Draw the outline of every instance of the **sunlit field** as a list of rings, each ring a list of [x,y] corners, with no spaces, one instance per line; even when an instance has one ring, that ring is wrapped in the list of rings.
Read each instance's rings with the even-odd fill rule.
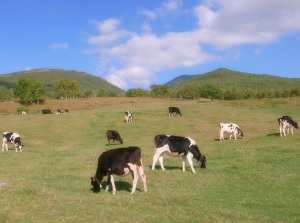
[[[16,110],[22,105],[15,102],[0,102],[0,131],[11,131],[19,133],[25,146],[23,152],[16,153],[11,143],[8,152],[0,152],[0,185],[5,185],[0,187],[0,222],[151,222],[300,222],[300,130],[295,128],[294,133],[280,138],[277,118],[282,115],[289,115],[300,124],[300,98],[250,100],[236,101],[184,100],[141,98],[105,98],[62,100],[47,100],[46,104],[28,107],[28,115],[19,115]],[[136,194],[130,195],[132,183],[131,177],[115,177],[117,191],[116,195],[102,190],[98,193],[93,193],[89,178],[95,175],[98,156],[104,151],[119,147],[140,146],[147,177],[148,193],[143,192],[142,181],[138,182]],[[166,156],[164,160],[166,171],[162,171],[158,163],[155,170],[151,170],[154,147],[153,139],[156,134],[169,134],[193,137],[202,152],[207,158],[207,169],[200,169],[194,160],[196,174],[192,173],[188,164],[184,173],[181,169],[181,159]],[[224,142],[219,142],[218,123],[236,122],[245,133],[245,138],[236,140],[226,138]],[[105,134],[108,129],[118,130],[124,141],[123,145],[108,145]],[[70,113],[61,115],[44,115],[40,112],[42,108],[50,108],[54,113],[57,108],[69,109]],[[182,112],[182,117],[168,117],[168,106],[178,106]],[[124,123],[124,114],[126,110],[133,110],[133,123]]]

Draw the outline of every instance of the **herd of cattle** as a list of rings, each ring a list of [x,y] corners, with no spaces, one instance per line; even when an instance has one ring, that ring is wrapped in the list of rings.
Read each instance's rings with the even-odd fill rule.
[[[125,176],[126,175],[131,174],[133,178],[133,182],[131,194],[135,192],[139,176],[141,177],[145,191],[147,191],[146,177],[142,161],[141,149],[136,146],[131,146],[122,148],[112,149],[104,152],[99,156],[97,168],[95,176],[91,177],[91,182],[94,192],[99,192],[104,177],[107,176],[107,185],[105,190],[108,191],[111,185],[113,194],[116,194],[116,189],[113,175]],[[163,163],[163,155],[166,154],[175,157],[182,157],[182,171],[185,171],[185,162],[187,160],[193,173],[197,173],[194,168],[192,158],[196,159],[201,169],[202,168],[206,168],[206,156],[201,153],[196,143],[192,138],[188,137],[161,134],[154,137],[155,151],[152,162],[152,169],[153,171],[158,160],[162,170],[165,170]],[[244,133],[238,125],[234,123],[219,123],[219,137],[220,141],[224,141],[224,133],[229,133],[231,140],[232,134],[236,140],[238,135],[244,138]],[[21,137],[19,134],[12,132],[4,132],[3,135],[2,151],[8,151],[8,143],[13,143],[15,147],[15,152],[21,152],[23,146],[21,142]],[[289,116],[280,116],[278,120],[280,136],[286,136],[286,131],[288,134],[290,130],[293,135],[293,128],[299,129],[298,124]],[[123,144],[123,140],[117,130],[108,130],[106,134],[109,146],[111,140],[118,143]],[[169,107],[169,116],[173,116],[174,112],[178,116],[182,115],[178,107]],[[133,115],[131,111],[125,111],[125,123],[132,122],[133,118]],[[61,114],[69,112],[65,109],[58,109],[56,113]],[[43,109],[42,114],[52,114],[51,110],[47,109]]]

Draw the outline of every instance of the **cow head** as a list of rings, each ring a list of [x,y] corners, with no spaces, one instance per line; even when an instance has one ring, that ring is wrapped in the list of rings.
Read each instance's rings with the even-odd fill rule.
[[[199,161],[200,168],[206,168],[206,156],[201,156],[200,160]]]
[[[90,180],[91,178],[91,183],[93,187],[93,191],[96,193],[99,192],[102,187],[101,182],[95,177],[91,177]]]
[[[294,122],[294,127],[297,129],[299,129],[298,124],[297,122]]]
[[[244,137],[245,136],[243,131],[239,128],[238,127],[236,128],[238,132],[241,136],[243,139]]]

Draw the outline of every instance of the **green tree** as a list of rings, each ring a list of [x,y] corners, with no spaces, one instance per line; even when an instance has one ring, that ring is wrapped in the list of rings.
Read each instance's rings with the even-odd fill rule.
[[[18,81],[14,90],[14,94],[19,97],[21,103],[26,104],[31,104],[35,103],[39,104],[40,102],[45,100],[45,87],[43,83],[39,81],[33,80],[31,80],[27,78],[23,78]]]
[[[108,95],[108,94],[104,88],[102,88],[98,91],[97,96],[98,97],[104,97]]]
[[[222,92],[220,88],[214,85],[207,84],[200,88],[200,93],[201,97],[212,99],[210,100],[213,101],[215,99],[219,99],[221,96]]]
[[[149,92],[146,90],[144,90],[140,88],[131,88],[133,89],[129,89],[126,93],[126,96],[129,97],[145,97],[149,96]]]
[[[151,85],[151,94],[153,97],[157,97],[162,98],[168,96],[169,92],[169,86],[165,85],[159,85],[153,84],[155,85]]]
[[[178,93],[178,97],[188,99],[195,99],[199,96],[198,91],[199,93],[199,87],[195,84],[187,84],[182,87],[182,88]]]
[[[13,91],[7,89],[3,87],[0,87],[0,101],[6,101],[10,100],[14,98],[14,94]]]
[[[63,98],[67,99],[71,98],[75,98],[75,95],[77,95],[79,91],[79,84],[77,81],[65,78],[66,79],[63,79],[56,81],[55,86],[55,94],[57,98]]]

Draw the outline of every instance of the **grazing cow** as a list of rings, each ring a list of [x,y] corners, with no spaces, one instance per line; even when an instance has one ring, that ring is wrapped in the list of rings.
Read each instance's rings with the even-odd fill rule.
[[[224,133],[227,132],[225,133],[230,133],[230,140],[232,137],[232,133],[234,136],[236,140],[237,138],[237,134],[240,134],[241,137],[244,138],[244,132],[240,129],[238,125],[233,123],[219,123],[219,127],[220,141],[224,140]]]
[[[111,138],[113,141],[114,143],[115,141],[115,140],[121,144],[123,144],[123,140],[118,132],[119,131],[113,130],[108,130],[106,133],[107,138],[108,142],[109,145],[110,143]]]
[[[6,144],[10,143],[13,143],[15,146],[15,151],[17,152],[19,152],[17,151],[22,152],[22,149],[23,145],[21,143],[21,138],[19,134],[11,132],[4,132],[3,135],[2,152],[3,151],[5,150],[8,151],[8,145]]]
[[[26,111],[22,111],[21,114],[23,115],[27,115],[27,112]]]
[[[49,109],[42,109],[42,114],[53,114],[51,110]]]
[[[57,114],[63,114],[68,113],[68,109],[57,109]]]
[[[182,170],[185,171],[185,160],[187,159],[193,173],[196,173],[193,164],[192,158],[195,158],[198,162],[201,168],[206,168],[206,157],[200,153],[195,141],[192,138],[188,137],[177,136],[165,135],[156,135],[154,139],[155,146],[156,148],[155,153],[153,157],[152,170],[154,170],[157,160],[159,160],[160,164],[162,170],[165,170],[163,163],[163,154],[166,153],[171,156],[177,157],[180,156],[182,157]]]
[[[299,128],[298,125],[298,123],[294,121],[293,120],[290,116],[282,116],[278,118],[278,122],[280,129],[279,128],[280,132],[280,136],[282,136],[282,133],[285,137],[286,135],[285,131],[286,129],[288,134],[289,133],[289,129],[291,129],[291,133],[294,134],[293,132],[293,128],[294,126],[297,130]]]
[[[133,115],[131,111],[125,111],[125,121],[126,123],[131,122],[132,122],[133,118]]]
[[[173,112],[174,113],[178,116],[181,116],[182,115],[179,108],[177,107],[169,107],[169,116],[173,116]]]
[[[108,177],[107,181],[107,185],[105,191],[109,190],[110,185],[112,185],[112,194],[116,194],[116,189],[113,174],[123,176],[131,174],[133,178],[133,183],[131,191],[131,195],[135,192],[138,180],[138,174],[141,178],[143,183],[145,193],[146,191],[147,193],[146,177],[142,163],[141,152],[140,148],[135,146],[131,146],[126,148],[119,148],[106,151],[101,154],[98,160],[98,164],[96,173],[94,177],[91,177],[91,183],[93,187],[94,192],[99,192],[102,187],[101,182],[102,184],[103,177],[107,176]]]

